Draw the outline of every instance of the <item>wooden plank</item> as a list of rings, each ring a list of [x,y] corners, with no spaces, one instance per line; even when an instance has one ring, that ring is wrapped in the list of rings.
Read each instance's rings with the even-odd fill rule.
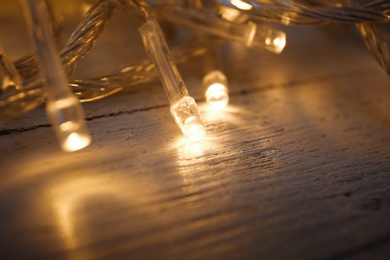
[[[289,29],[289,45],[284,55],[276,56],[231,44],[224,46],[226,70],[230,76],[231,104],[220,114],[212,113],[201,100],[199,59],[181,68],[191,91],[200,102],[208,133],[204,141],[190,146],[185,143],[169,114],[167,102],[157,82],[99,101],[85,105],[89,128],[94,139],[92,145],[84,150],[70,154],[60,152],[42,109],[1,125],[0,146],[1,157],[0,206],[0,258],[94,259],[205,258],[364,258],[369,257],[386,258],[390,252],[390,144],[390,125],[389,80],[366,51],[350,29]]]

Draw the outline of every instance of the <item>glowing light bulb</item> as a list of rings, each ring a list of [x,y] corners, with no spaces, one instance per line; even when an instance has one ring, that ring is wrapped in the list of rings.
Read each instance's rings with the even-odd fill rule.
[[[279,54],[283,50],[285,43],[285,33],[271,28],[267,26],[254,23],[255,22],[241,23],[237,23],[236,19],[240,20],[242,19],[246,20],[245,16],[240,18],[233,13],[222,9],[222,14],[228,17],[228,20],[222,18],[214,12],[206,11],[202,9],[193,7],[191,8],[187,7],[173,6],[163,6],[160,12],[165,18],[181,24],[195,28],[224,38],[242,43],[249,47],[261,47],[265,49]],[[279,39],[274,43],[276,38]],[[248,3],[240,2],[246,4]]]
[[[252,9],[252,5],[249,4],[240,0],[232,0],[230,1],[232,5],[233,5],[239,9],[244,10],[250,10]]]
[[[82,149],[90,144],[91,138],[90,140],[89,136],[82,135],[78,133],[71,133],[66,139],[63,145],[63,149],[70,152],[72,151],[76,151]]]
[[[6,93],[10,91],[14,91],[20,88],[22,84],[22,80],[17,70],[12,62],[0,45],[0,93]]]
[[[196,141],[202,138],[206,132],[204,126],[198,107],[194,99],[188,95],[188,91],[174,62],[158,22],[152,18],[148,18],[144,24],[139,29],[146,50],[153,63],[155,64],[157,70],[163,86],[171,105],[170,108],[171,113],[176,123],[189,141]]]
[[[172,104],[170,109],[173,117],[176,123],[180,128],[189,141],[196,141],[201,139],[205,135],[205,131],[202,118],[201,118],[199,110],[193,98],[189,96],[185,96],[173,104]]]
[[[278,54],[282,52],[286,44],[286,36],[284,32],[276,31],[272,31],[271,33],[270,31],[265,41],[265,49],[266,49],[273,52]]]
[[[68,86],[64,71],[56,50],[52,33],[49,24],[48,10],[46,5],[46,1],[42,0],[25,0],[23,1],[26,12],[27,23],[30,27],[35,46],[38,61],[44,81],[45,89],[47,93],[47,99],[46,110],[53,127],[62,150],[69,152],[81,149],[87,146],[92,141],[85,124],[83,112],[79,101],[71,91]]]
[[[49,100],[47,104],[46,109],[60,145],[63,151],[70,152],[82,149],[90,144],[91,138],[88,132],[83,119],[83,114],[77,98],[72,96],[58,100],[52,101]]]
[[[221,71],[215,70],[206,75],[203,80],[203,84],[206,89],[205,96],[207,102],[213,110],[218,110],[223,109],[227,105],[229,101],[229,97],[227,85],[227,80],[224,74]]]

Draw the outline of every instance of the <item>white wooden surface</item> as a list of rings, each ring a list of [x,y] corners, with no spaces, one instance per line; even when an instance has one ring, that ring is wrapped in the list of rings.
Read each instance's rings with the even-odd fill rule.
[[[76,153],[66,154],[59,150],[42,108],[1,125],[0,132],[0,259],[149,259],[153,258],[190,259],[329,258],[369,258],[386,259],[390,253],[390,81],[365,49],[353,28],[326,27],[322,28],[287,28],[288,44],[284,53],[279,56],[229,43],[223,47],[225,70],[230,80],[231,104],[220,114],[212,114],[202,100],[200,59],[180,68],[191,92],[199,101],[206,122],[208,134],[205,140],[195,145],[186,145],[169,114],[168,102],[158,81],[84,106],[93,140],[92,146]],[[111,30],[120,36],[118,24],[127,22],[127,15],[118,13],[113,19],[91,57],[79,64],[77,75],[89,74],[93,64],[99,70],[114,69],[117,64],[130,64],[135,61],[118,53],[118,49],[109,47]],[[135,37],[133,32],[116,44],[129,41]],[[0,45],[10,41],[2,36]],[[96,59],[106,62],[97,65]]]

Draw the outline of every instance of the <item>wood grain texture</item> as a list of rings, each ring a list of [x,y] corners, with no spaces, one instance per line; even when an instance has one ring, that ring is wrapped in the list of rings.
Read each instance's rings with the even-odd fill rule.
[[[223,46],[225,70],[230,80],[231,102],[225,111],[216,114],[209,111],[202,98],[200,60],[196,60],[180,68],[191,92],[198,99],[207,127],[208,134],[205,140],[193,145],[186,145],[170,116],[168,103],[158,82],[139,87],[97,102],[84,104],[88,126],[94,139],[92,145],[84,150],[70,154],[60,152],[42,108],[14,120],[2,124],[0,130],[0,242],[0,259],[254,259],[317,258],[386,259],[390,253],[390,86],[388,78],[365,49],[355,31],[350,28],[287,28],[288,44],[285,52],[279,56],[233,44]],[[114,28],[128,19],[125,14],[116,14],[110,28]],[[78,66],[80,76],[94,62],[92,57]],[[107,47],[105,56],[117,50]],[[104,49],[106,36],[97,48]],[[104,63],[102,69],[109,68],[112,64]]]

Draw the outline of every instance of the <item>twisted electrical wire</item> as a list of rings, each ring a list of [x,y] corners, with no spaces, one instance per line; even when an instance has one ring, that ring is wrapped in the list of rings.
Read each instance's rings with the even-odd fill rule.
[[[368,48],[384,69],[390,76],[390,56],[389,45],[378,31],[375,23],[390,23],[390,0],[375,0],[371,1],[359,0],[359,5],[351,6],[347,0],[320,1],[316,0],[243,0],[253,7],[249,10],[242,10],[233,5],[231,0],[215,0],[215,6],[233,8],[237,10],[249,20],[281,23],[287,25],[320,25],[330,23],[351,23],[356,24]],[[74,71],[77,61],[90,53],[96,40],[101,34],[106,23],[116,8],[134,8],[134,4],[143,7],[143,1],[121,0],[100,0],[91,7],[66,43],[60,54],[66,73],[70,76]],[[83,101],[93,101],[113,94],[126,88],[152,81],[157,78],[154,67],[149,61],[144,61],[137,65],[129,66],[118,71],[101,77],[87,80],[72,80],[70,84],[77,96]],[[23,87],[15,92],[0,96],[0,117],[5,118],[14,117],[33,109],[44,101],[45,94],[42,88],[42,82],[38,74],[38,68],[33,55],[29,55],[14,62],[16,68],[24,81]],[[199,38],[187,42],[180,47],[172,50],[177,63],[183,63],[194,57],[204,54],[206,50],[203,46],[207,46],[210,40]],[[154,1],[160,6],[166,4],[170,5],[174,3],[186,7],[192,1],[174,0]],[[199,7],[199,1],[195,1]],[[217,17],[221,18],[216,11]]]
[[[388,42],[382,37],[377,27],[373,24],[360,23],[356,25],[367,47],[372,54],[385,71],[390,77],[390,46]]]
[[[101,0],[94,5],[90,9],[86,14],[80,24],[75,30],[68,40],[65,46],[60,53],[60,56],[66,72],[68,76],[72,74],[77,61],[89,54],[97,38],[100,36],[107,21],[111,16],[117,5],[116,1],[109,1]],[[44,100],[45,94],[42,88],[42,80],[39,76],[39,70],[34,55],[28,55],[14,62],[15,67],[24,81],[23,87],[12,93],[8,93],[0,96],[1,119],[6,120],[32,110],[41,104]]]
[[[390,22],[390,1],[386,0],[378,0],[357,6],[342,5],[342,2],[333,6],[326,5],[326,1],[321,1],[321,3],[314,1],[303,0],[299,1],[275,0],[271,1],[267,0],[242,0],[252,7],[247,10],[239,9],[242,13],[248,15],[250,19],[255,20],[281,23],[287,25],[320,25],[330,23],[386,23]],[[218,2],[222,5],[238,9],[231,1],[227,0],[219,0]]]

